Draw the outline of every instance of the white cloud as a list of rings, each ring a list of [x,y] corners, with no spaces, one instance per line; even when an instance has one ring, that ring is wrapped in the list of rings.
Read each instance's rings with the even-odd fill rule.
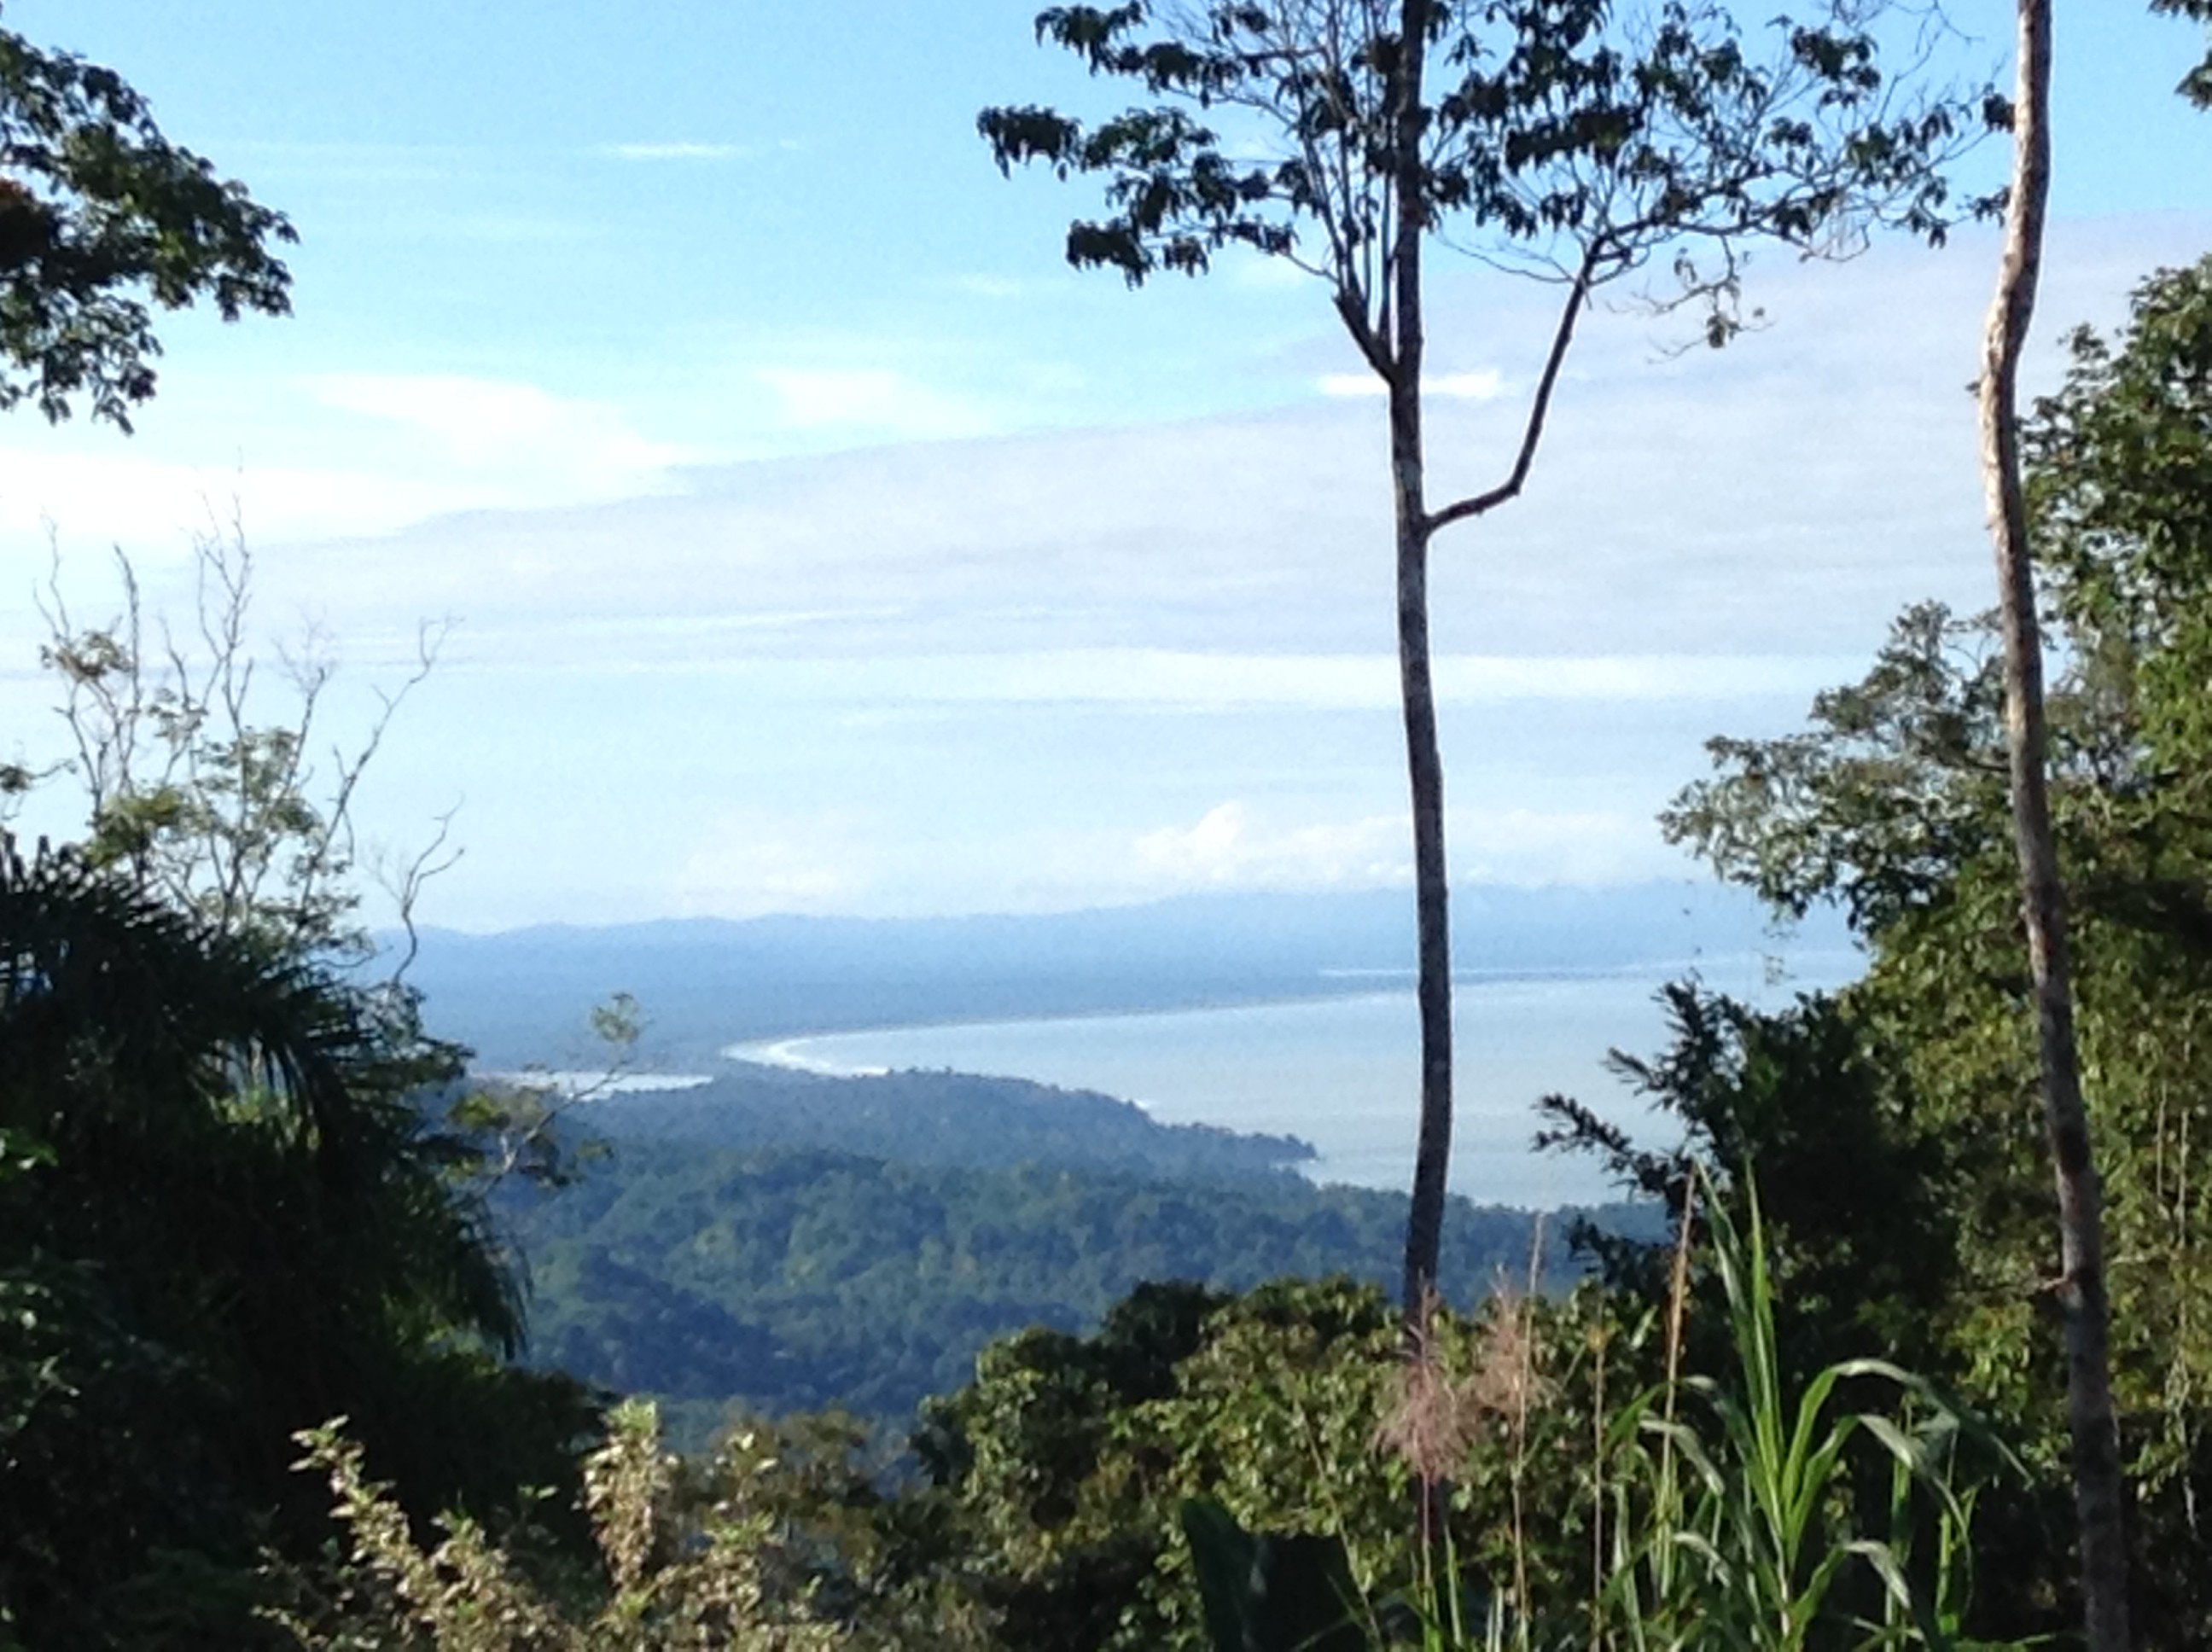
[[[1503,392],[1504,378],[1498,369],[1487,368],[1476,371],[1424,376],[1422,384],[1425,395],[1460,400],[1485,401],[1494,399]],[[1371,372],[1323,374],[1315,380],[1316,386],[1323,396],[1339,398],[1382,398],[1388,392],[1381,378]]]
[[[685,859],[677,877],[675,909],[684,914],[742,918],[775,913],[820,913],[848,909],[872,881],[864,870],[848,820],[835,814],[805,820],[746,810],[725,816]]]
[[[1125,648],[1021,649],[1000,653],[877,652],[875,636],[893,637],[915,617],[908,606],[870,602],[863,589],[847,605],[673,616],[580,616],[562,624],[560,646],[603,671],[641,676],[678,674],[733,680],[763,703],[836,707],[841,715],[913,715],[930,708],[1093,707],[1145,713],[1395,712],[1400,705],[1398,669],[1394,655],[1248,654]],[[1437,701],[1452,708],[1620,705],[1697,707],[1776,698],[1793,705],[1864,668],[1858,653],[1795,655],[1442,656],[1432,662]],[[548,638],[534,628],[508,632],[490,624],[476,629],[471,653],[481,661],[526,662],[543,657]],[[477,558],[477,588],[451,592],[451,605],[474,610],[513,564],[489,553]],[[854,634],[865,627],[872,645],[854,652]],[[539,558],[540,571],[566,572]]]
[[[843,426],[866,433],[904,438],[939,439],[980,435],[990,428],[990,418],[970,401],[935,390],[895,370],[881,368],[817,368],[763,367],[755,376],[781,398],[783,422],[789,428],[817,430]]]
[[[659,490],[580,508],[468,515],[422,525],[375,546],[272,547],[267,613],[311,605],[356,638],[368,626],[404,639],[421,614],[465,616],[441,689],[477,696],[415,756],[434,804],[502,793],[512,849],[472,856],[465,878],[511,864],[503,912],[659,910],[692,910],[965,908],[1142,897],[1175,889],[1403,877],[1402,778],[1393,771],[1389,531],[1382,423],[1373,401],[1325,401],[1178,423],[1048,431],[949,446],[863,443],[945,428],[933,355],[912,341],[750,336],[728,349],[747,414],[813,418],[838,452],[668,473],[623,421],[523,387],[472,393],[466,380],[343,381],[332,413],[300,398],[267,410],[316,433],[293,452],[358,471],[252,470],[244,478],[250,524],[358,517],[353,528],[464,504],[587,496],[591,488]],[[1941,260],[1877,254],[1846,272],[1777,270],[1765,285],[1778,328],[1734,351],[1655,361],[1650,323],[1596,313],[1524,500],[1438,544],[1432,586],[1456,880],[1598,882],[1668,862],[1648,814],[1700,765],[1704,735],[1793,727],[1809,689],[1855,675],[1898,606],[1926,595],[1984,603],[1988,578],[1966,398],[1984,264],[1966,246]],[[43,504],[77,544],[198,521],[198,470],[143,466],[223,448],[107,444],[27,427],[0,463],[0,511],[32,525]],[[1492,483],[1519,433],[1517,406],[1460,397],[1431,409],[1437,497]],[[2121,313],[2128,273],[2157,260],[2126,242],[2054,267],[2053,335],[2037,348],[2044,384],[2063,367],[2057,325]],[[1522,384],[1545,332],[1522,309],[1478,308],[1443,295],[1437,335],[1493,339],[1501,373]],[[767,794],[857,811],[868,830],[770,818],[714,831],[725,807]],[[42,563],[38,542],[2,546],[23,592]],[[620,461],[594,472],[576,453],[610,436]],[[635,872],[608,871],[606,842],[624,842]],[[548,727],[574,762],[542,761]]]
[[[1446,655],[1435,661],[1434,672],[1439,700],[1468,703],[1518,700],[1643,701],[1705,701],[1810,692],[1856,664],[1856,656],[1791,655],[1701,655],[1655,653],[1581,657]]]
[[[1389,711],[1399,705],[1398,666],[1393,655],[1245,654],[1126,648],[1075,648],[998,654],[888,655],[782,669],[793,689],[812,698],[919,703],[1091,704],[1167,709]],[[1623,655],[1590,657],[1445,655],[1432,663],[1437,698],[1445,704],[1471,705],[1547,701],[1713,701],[1771,695],[1806,696],[1860,665],[1856,656]],[[688,658],[664,655],[664,664],[680,670],[730,662],[728,638],[689,629],[700,652]],[[738,660],[731,668],[757,674],[758,661]]]
[[[1136,868],[1148,881],[1165,889],[1291,889],[1327,887],[1368,887],[1405,881],[1409,869],[1403,822],[1387,816],[1277,829],[1255,823],[1245,803],[1230,799],[1212,809],[1190,828],[1165,827],[1138,836],[1131,848]]]
[[[633,429],[618,409],[600,402],[561,397],[530,384],[447,374],[346,374],[319,375],[307,381],[309,391],[323,405],[418,431],[436,442],[441,458],[474,487],[476,505],[528,507],[593,502],[657,490],[671,469],[697,456],[684,447],[652,440]]]
[[[120,449],[109,452],[50,452],[0,448],[0,531],[13,547],[43,541],[50,523],[68,546],[118,543],[153,563],[185,556],[191,534],[208,527],[211,512],[226,518],[234,497],[244,502],[248,527],[259,538],[391,531],[433,515],[489,502],[482,490],[422,474],[379,475],[368,471],[262,466],[245,471],[155,461]]]
[[[1648,817],[1633,811],[1549,811],[1521,807],[1449,811],[1447,828],[1454,879],[1462,884],[1487,884],[1533,887],[1552,884],[1602,885],[1680,874],[1680,855],[1663,844]]]
[[[1422,386],[1426,393],[1451,398],[1482,401],[1492,399],[1501,393],[1504,381],[1501,373],[1493,367],[1480,370],[1425,377]]]
[[[161,456],[161,448],[100,440],[100,432],[37,432],[0,446],[0,544],[9,556],[31,555],[52,523],[67,547],[118,542],[153,565],[184,556],[191,535],[240,508],[252,537],[262,543],[388,533],[454,513],[592,506],[666,490],[676,468],[702,457],[694,450],[647,438],[616,406],[556,395],[533,385],[457,375],[348,373],[295,379],[270,417],[291,429],[262,442],[252,462],[204,465]],[[329,464],[269,462],[270,447],[331,455]],[[379,580],[396,590],[408,581],[388,568]],[[497,586],[466,595],[471,602],[498,596]],[[290,430],[313,438],[286,444]]]
[[[1212,808],[1193,825],[1164,827],[1139,835],[1130,847],[1134,873],[1147,891],[1352,889],[1396,886],[1411,882],[1410,822],[1402,813],[1276,827],[1258,817],[1243,801],[1231,799]],[[1544,810],[1510,806],[1451,810],[1446,824],[1454,875],[1462,884],[1602,885],[1678,873],[1679,858],[1660,842],[1646,817],[1632,811]]]

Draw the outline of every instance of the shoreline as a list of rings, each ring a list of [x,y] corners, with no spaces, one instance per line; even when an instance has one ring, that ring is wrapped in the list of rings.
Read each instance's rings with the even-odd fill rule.
[[[1273,991],[1143,1006],[975,1017],[950,1016],[779,1033],[715,1047],[715,1059],[831,1078],[877,1077],[919,1069],[836,1065],[797,1053],[793,1047],[821,1041],[918,1032],[988,1031],[1052,1024],[1077,1024],[1408,997],[1413,994],[1415,970],[1364,969],[1322,969],[1317,975],[1328,984],[1301,991]],[[1863,965],[1862,954],[1823,951],[1793,960],[1785,954],[1746,951],[1700,958],[1658,959],[1604,966],[1561,966],[1455,970],[1454,987],[1649,978],[1670,981],[1698,973],[1700,965],[1774,962],[1813,963],[1850,957]],[[1028,1078],[1032,1075],[980,1073],[972,1076]],[[1402,986],[1380,987],[1383,979],[1403,982]]]
[[[1142,1007],[1000,1016],[981,1019],[957,1017],[886,1023],[817,1031],[808,1031],[731,1043],[716,1050],[718,1059],[835,1078],[879,1077],[913,1068],[839,1066],[788,1054],[793,1046],[832,1039],[854,1038],[917,1032],[994,1029],[1231,1012],[1244,1010],[1387,999],[1401,993],[1348,987],[1334,990],[1273,993]],[[1025,1078],[1023,1074],[974,1073],[969,1076]],[[1146,1102],[1117,1096],[1144,1108]]]
[[[884,1073],[945,1072],[1096,1091],[1135,1105],[1153,1122],[1294,1137],[1313,1148],[1313,1156],[1288,1167],[1313,1185],[1397,1188],[1410,1174],[1412,1144],[1393,1066],[1414,1060],[1413,981],[1361,973],[1308,981],[1307,988],[1158,1008],[946,1018],[732,1041],[719,1048],[720,1060],[832,1080]],[[1805,993],[1833,990],[1863,972],[1863,956],[1828,948],[1788,956],[1748,949],[1686,960],[1659,958],[1607,967],[1455,971],[1466,1050],[1486,1052],[1470,1065],[1457,1111],[1450,1187],[1473,1202],[1536,1208],[1605,1202],[1607,1183],[1594,1170],[1529,1152],[1528,1102],[1544,1093],[1579,1094],[1643,1132],[1641,1106],[1604,1076],[1602,1051],[1664,1044],[1662,988],[1693,975],[1713,991],[1771,1007]],[[1269,1022],[1311,1014],[1321,1019],[1312,1030]]]

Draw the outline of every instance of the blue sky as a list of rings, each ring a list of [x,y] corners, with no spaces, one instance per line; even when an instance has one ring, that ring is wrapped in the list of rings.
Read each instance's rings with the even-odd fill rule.
[[[995,174],[972,125],[987,102],[1095,99],[1081,76],[1031,44],[1029,3],[297,5],[254,0],[14,0],[7,26],[115,65],[152,99],[163,125],[296,221],[296,317],[226,329],[197,314],[170,322],[161,394],[134,438],[16,415],[0,428],[0,744],[35,759],[56,749],[29,596],[54,534],[79,613],[112,609],[105,550],[120,543],[171,604],[193,526],[235,497],[259,558],[259,618],[272,645],[319,625],[342,663],[341,709],[394,679],[420,619],[456,619],[441,667],[402,714],[361,802],[369,835],[403,846],[453,805],[467,857],[435,890],[426,915],[459,926],[782,909],[890,913],[1053,908],[1212,888],[1358,886],[1404,877],[1379,420],[1318,288],[1257,262],[1139,293],[1064,269],[1058,247],[1083,188]],[[1874,646],[1894,610],[1929,594],[1977,605],[1988,582],[1967,398],[1991,245],[1966,234],[1940,256],[1888,246],[1843,269],[1753,268],[1773,327],[1731,352],[1668,359],[1664,330],[1633,314],[1594,317],[1528,499],[1439,547],[1436,598],[1457,871],[1462,878],[1603,883],[1679,871],[1650,822],[1711,732],[1780,730]],[[2117,3],[2061,20],[2057,199],[2039,370],[2065,325],[2116,319],[2141,274],[2212,247],[2212,123],[2169,96],[2199,33]],[[1488,481],[1513,430],[1547,319],[1543,291],[1446,264],[1434,282],[1435,457],[1446,483]],[[1979,0],[1954,15],[2000,35],[2006,8]]]

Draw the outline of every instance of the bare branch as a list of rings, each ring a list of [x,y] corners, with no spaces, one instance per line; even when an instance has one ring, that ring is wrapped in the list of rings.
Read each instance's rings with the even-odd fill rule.
[[[1424,531],[1430,536],[1459,521],[1480,516],[1516,497],[1523,488],[1542,436],[1553,392],[1578,320],[1601,268],[1601,250],[1594,246],[1586,253],[1563,306],[1546,362],[1530,406],[1516,457],[1506,480],[1483,493],[1463,498],[1427,516]]]
[[[62,715],[76,751],[61,768],[76,775],[90,808],[90,853],[128,869],[137,885],[229,931],[251,927],[298,951],[361,963],[373,949],[356,921],[356,790],[406,698],[434,671],[451,623],[421,627],[409,676],[393,689],[373,689],[380,706],[357,744],[332,744],[323,774],[313,762],[335,671],[314,627],[302,645],[276,649],[292,699],[280,722],[265,721],[266,683],[251,650],[252,554],[234,508],[192,539],[194,595],[189,620],[162,629],[150,655],[143,646],[140,586],[128,556],[115,552],[125,611],[105,629],[82,628],[63,594],[58,556],[36,600],[50,634],[41,660],[63,680]],[[25,762],[0,764],[0,807],[46,775]],[[401,883],[417,890],[444,854],[444,830]]]
[[[353,838],[352,799],[360,780],[380,749],[395,716],[407,698],[433,673],[445,641],[455,623],[450,619],[422,623],[417,629],[416,665],[395,690],[375,689],[380,708],[365,738],[350,757],[333,749],[338,781],[319,830],[301,858],[302,870],[299,899],[302,908],[311,908],[325,878],[349,868]],[[387,882],[385,886],[398,902],[402,924],[409,934],[409,963],[416,952],[411,917],[413,904],[427,878],[448,869],[459,857],[459,852],[426,873],[446,842],[457,805],[437,819],[438,830],[431,843],[416,857],[396,890]],[[335,853],[342,838],[346,847],[343,853]],[[317,689],[327,677],[316,678]]]
[[[1370,321],[1364,298],[1340,288],[1334,297],[1340,320],[1364,360],[1386,383],[1395,378],[1397,364],[1387,336],[1378,333]],[[1387,297],[1384,324],[1387,327]]]
[[[424,886],[457,865],[465,853],[460,847],[447,848],[452,825],[462,805],[459,802],[435,818],[436,831],[428,844],[404,862],[380,865],[376,871],[377,880],[393,901],[404,938],[404,951],[389,975],[392,985],[399,985],[419,956],[420,940],[415,913]]]

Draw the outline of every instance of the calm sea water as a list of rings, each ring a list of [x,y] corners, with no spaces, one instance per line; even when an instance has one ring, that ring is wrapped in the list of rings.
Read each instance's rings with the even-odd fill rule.
[[[1135,1100],[1161,1121],[1295,1135],[1313,1144],[1321,1157],[1304,1168],[1318,1181],[1400,1188],[1409,1182],[1417,1131],[1418,1019],[1409,986],[1377,983],[1376,989],[1326,999],[1186,1011],[888,1029],[742,1045],[726,1052],[734,1058],[846,1073],[921,1068],[1013,1076]],[[1477,1201],[1541,1206],[1601,1200],[1611,1189],[1587,1163],[1530,1151],[1537,1097],[1564,1091],[1661,1143],[1667,1132],[1603,1063],[1609,1048],[1656,1055],[1665,1045],[1665,1018],[1654,994],[1686,969],[1657,966],[1614,974],[1461,981],[1455,988],[1457,1090],[1452,1187]],[[1779,980],[1759,957],[1700,959],[1696,968],[1710,987],[1771,1005],[1801,990],[1838,984],[1858,973],[1856,954],[1793,957]]]

